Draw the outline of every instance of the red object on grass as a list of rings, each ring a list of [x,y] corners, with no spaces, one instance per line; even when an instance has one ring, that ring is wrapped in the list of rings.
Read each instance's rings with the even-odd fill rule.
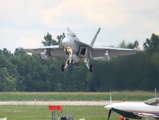
[[[61,105],[49,105],[49,110],[63,110],[63,107],[65,106]]]

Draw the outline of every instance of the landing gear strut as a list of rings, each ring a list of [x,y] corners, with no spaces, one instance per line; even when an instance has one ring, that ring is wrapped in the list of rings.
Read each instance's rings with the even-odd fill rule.
[[[64,71],[67,67],[68,65],[72,64],[73,66],[74,62],[72,59],[70,63],[70,61],[69,58],[65,63],[65,64],[66,65],[62,64],[61,69],[63,73]]]
[[[90,71],[91,72],[93,72],[93,65],[89,65],[90,59],[86,59],[86,57],[83,61],[87,67]]]

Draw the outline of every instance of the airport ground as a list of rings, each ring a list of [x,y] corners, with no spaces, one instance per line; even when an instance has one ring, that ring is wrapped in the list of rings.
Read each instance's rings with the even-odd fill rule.
[[[84,105],[91,106],[104,106],[110,103],[108,102],[110,101],[39,101],[33,100],[35,101],[0,101],[0,105],[49,105],[53,104],[64,105],[69,105],[73,106],[71,105],[80,106],[86,106]],[[116,102],[118,101],[113,101]]]
[[[13,92],[9,93],[5,92],[1,92],[0,95],[1,96],[0,101],[0,118],[5,117],[6,117],[10,120],[51,120],[51,112],[48,108],[49,105],[54,104],[60,104],[64,105],[63,115],[67,115],[71,114],[74,118],[74,120],[78,120],[81,118],[85,118],[85,120],[106,120],[108,115],[108,111],[103,107],[108,104],[109,104],[110,94],[109,92],[105,93],[50,93],[40,93],[42,92],[36,93],[26,93],[21,92],[15,93]],[[113,103],[116,102],[121,102],[125,97],[126,101],[141,101],[145,100],[154,96],[154,92],[145,92],[141,91],[133,92],[127,91],[125,92],[112,92]],[[113,113],[110,120],[119,120],[119,115],[113,112]],[[100,98],[99,100],[97,99]]]
[[[44,102],[36,101],[36,104],[35,101],[6,101],[8,102],[3,101],[5,102],[0,102],[0,118],[5,117],[9,118],[7,119],[10,120],[51,120],[52,118],[52,111],[49,110],[48,107],[51,104],[63,104],[64,106],[63,112],[62,112],[64,116],[67,115],[72,115],[74,119],[74,120],[78,120],[81,118],[85,118],[85,120],[103,120],[107,119],[108,112],[109,111],[104,108],[105,105],[109,104],[109,101],[52,101],[54,102],[48,101]],[[111,116],[111,120],[115,120],[119,119],[119,115],[115,113]],[[60,115],[56,114],[56,118],[59,118],[59,116]]]

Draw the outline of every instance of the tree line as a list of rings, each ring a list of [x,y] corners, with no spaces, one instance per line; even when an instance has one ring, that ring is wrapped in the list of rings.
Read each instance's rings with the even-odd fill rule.
[[[158,88],[159,84],[159,36],[153,33],[150,38],[146,39],[143,45],[143,50],[137,53],[137,55],[113,58],[109,61],[104,61],[103,59],[97,60],[91,60],[91,62],[94,66],[94,71],[91,73],[86,67],[84,63],[80,63],[72,65],[69,65],[65,72],[61,72],[61,64],[65,62],[67,58],[54,57],[49,61],[41,59],[39,55],[29,55],[19,49],[15,49],[15,53],[11,53],[7,48],[3,48],[0,52],[0,92],[11,91],[25,91],[29,92],[34,91],[44,91],[71,92],[75,91],[86,92],[98,92],[114,90],[143,90],[147,91],[154,90],[154,88]],[[41,43],[45,46],[50,45],[60,44],[60,42],[65,36],[65,34],[60,34],[62,35],[57,36],[57,40],[53,39],[52,38],[51,34],[47,33]],[[130,48],[138,47],[139,44],[137,40],[133,43],[127,43],[123,40],[119,46],[119,47],[123,47]]]

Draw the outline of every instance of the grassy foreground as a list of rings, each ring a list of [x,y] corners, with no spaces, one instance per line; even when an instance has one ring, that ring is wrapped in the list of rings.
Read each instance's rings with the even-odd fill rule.
[[[31,101],[35,99],[38,101],[46,101],[63,100],[90,100],[88,101],[100,99],[101,100],[109,100],[110,96],[110,93],[108,92],[0,92],[0,101]],[[111,92],[113,101],[114,100],[124,100],[122,99],[137,101],[142,100],[146,100],[150,98],[154,97],[154,92],[135,91],[134,92],[128,91],[122,91],[118,92],[114,91],[116,92]]]
[[[48,110],[48,106],[41,106],[33,105],[29,106],[23,105],[13,106],[15,105],[2,105],[4,106],[0,106],[0,118],[5,117],[9,118],[6,120],[51,120],[51,116],[52,114],[50,110]],[[74,119],[75,120],[79,120],[81,118],[85,118],[85,120],[105,120],[107,119],[108,111],[102,106],[64,106],[63,115],[72,115]],[[119,119],[119,115],[115,113],[112,113],[111,118],[111,120],[115,120]],[[59,118],[59,116],[60,115],[56,114],[56,118]]]
[[[38,101],[42,101],[67,100],[90,100],[88,101],[100,99],[101,100],[109,100],[110,94],[109,92],[100,92],[102,93],[94,92],[71,92],[73,93],[67,92],[1,92],[0,95],[0,101],[32,101],[35,99]],[[6,117],[10,120],[51,120],[51,112],[48,108],[48,106],[42,105],[41,106],[35,105],[1,105],[0,108],[0,118],[5,117]],[[109,111],[104,108],[104,106],[64,106],[63,115],[69,115],[71,114],[73,116],[74,120],[78,120],[81,118],[85,118],[85,120],[106,120],[107,118],[108,112]],[[128,101],[130,100],[137,101],[142,101],[154,97],[154,92],[135,91],[135,92],[128,91],[124,91],[122,92],[111,92],[113,101],[114,100],[122,100],[124,99]],[[119,115],[113,112],[111,116],[111,120],[119,120]]]

